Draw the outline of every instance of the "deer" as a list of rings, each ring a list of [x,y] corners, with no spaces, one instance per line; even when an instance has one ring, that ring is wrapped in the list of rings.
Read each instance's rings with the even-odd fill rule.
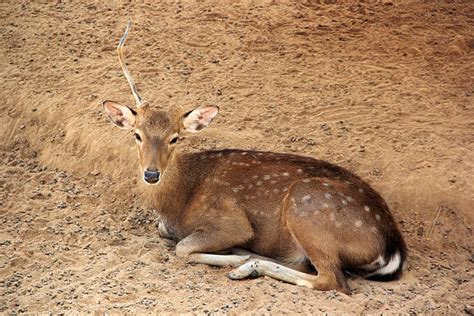
[[[234,280],[262,276],[266,276],[289,283],[321,291],[334,290],[350,295],[351,291],[347,281],[349,277],[356,276],[381,282],[400,279],[406,264],[407,246],[385,201],[370,185],[348,170],[329,162],[300,155],[240,149],[184,151],[181,142],[184,136],[204,130],[215,119],[219,111],[218,106],[200,106],[190,111],[168,111],[153,106],[139,96],[136,86],[124,61],[123,48],[132,25],[130,19],[117,47],[119,62],[133,94],[136,104],[135,109],[107,99],[101,103],[110,120],[119,128],[133,132],[137,146],[141,173],[147,188],[151,188],[149,196],[151,203],[160,216],[158,236],[176,241],[176,256],[187,262],[232,268],[227,277]]]

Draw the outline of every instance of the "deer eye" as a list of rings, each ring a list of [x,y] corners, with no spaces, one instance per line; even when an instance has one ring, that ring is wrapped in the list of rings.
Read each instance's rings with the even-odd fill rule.
[[[170,142],[170,144],[176,144],[178,140],[178,136],[174,137],[173,137]]]
[[[139,134],[138,133],[134,133],[134,135],[135,139],[139,142],[143,141],[142,140]]]

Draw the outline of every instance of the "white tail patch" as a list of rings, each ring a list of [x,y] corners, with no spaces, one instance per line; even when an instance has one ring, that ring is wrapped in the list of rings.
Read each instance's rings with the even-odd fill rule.
[[[401,256],[399,251],[397,251],[391,258],[388,263],[379,269],[369,275],[386,275],[394,273],[399,267],[401,263]]]

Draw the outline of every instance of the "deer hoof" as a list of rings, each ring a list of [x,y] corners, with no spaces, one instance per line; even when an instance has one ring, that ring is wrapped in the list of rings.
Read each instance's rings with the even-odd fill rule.
[[[254,278],[260,276],[260,274],[257,270],[257,265],[256,261],[250,261],[229,272],[228,277],[231,279],[235,280],[247,278]]]

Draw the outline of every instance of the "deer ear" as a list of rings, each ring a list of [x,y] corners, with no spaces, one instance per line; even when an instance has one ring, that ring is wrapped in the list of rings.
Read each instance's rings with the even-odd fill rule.
[[[133,129],[135,123],[136,117],[136,112],[128,107],[120,104],[113,101],[107,101],[103,101],[102,105],[106,111],[111,121],[120,128],[129,130]]]
[[[185,114],[182,119],[182,125],[186,131],[195,133],[207,127],[214,118],[215,118],[219,111],[219,107],[212,106],[210,107],[200,107],[196,109]]]

